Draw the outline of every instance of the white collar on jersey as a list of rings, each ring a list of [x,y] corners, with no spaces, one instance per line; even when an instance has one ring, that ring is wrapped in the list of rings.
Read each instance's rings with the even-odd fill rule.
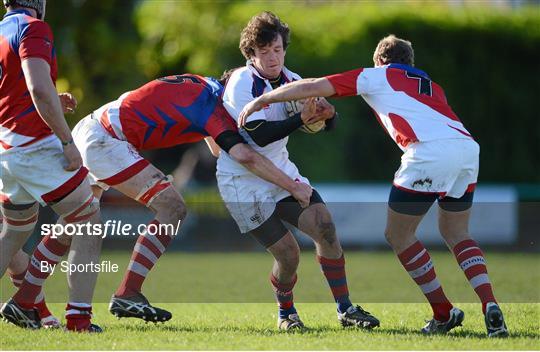
[[[247,68],[256,76],[262,79],[269,85],[270,85],[270,81],[266,78],[261,75],[253,65],[251,60],[247,60],[246,65]],[[284,66],[282,70],[282,74],[284,74],[287,80],[287,81],[291,82],[293,79],[293,73]]]

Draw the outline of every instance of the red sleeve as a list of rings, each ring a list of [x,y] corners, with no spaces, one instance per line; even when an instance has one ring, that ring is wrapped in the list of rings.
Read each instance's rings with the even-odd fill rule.
[[[354,96],[358,95],[357,88],[357,81],[358,77],[362,72],[364,68],[359,68],[361,69],[357,69],[341,73],[328,76],[324,77],[331,83],[334,88],[336,92],[336,96],[341,97]]]
[[[207,122],[204,128],[209,135],[215,140],[216,140],[219,135],[227,131],[238,132],[238,128],[234,120],[228,113],[221,103],[218,103],[214,112],[210,117]]]
[[[22,36],[19,48],[19,56],[21,60],[32,57],[41,58],[51,64],[53,53],[53,41],[52,32],[49,26],[45,22],[39,21],[31,21]]]

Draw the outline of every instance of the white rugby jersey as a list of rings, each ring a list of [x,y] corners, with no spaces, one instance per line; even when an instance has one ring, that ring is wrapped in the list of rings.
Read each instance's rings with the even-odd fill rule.
[[[238,122],[240,114],[245,105],[252,101],[263,94],[272,90],[271,84],[266,78],[262,77],[249,61],[248,61],[245,67],[236,70],[229,79],[225,87],[222,99],[226,109],[233,118]],[[279,168],[283,171],[288,174],[291,162],[288,159],[288,152],[286,148],[288,137],[282,139],[269,144],[264,147],[258,146],[244,129],[240,129],[240,134],[255,150],[269,159]],[[288,119],[284,103],[274,103],[255,113],[248,117],[247,122],[257,120],[278,121]],[[243,166],[235,161],[226,153],[221,153],[217,163],[217,171],[226,173],[241,174],[250,173]],[[290,71],[284,67],[282,71],[280,85],[301,79],[300,76]]]
[[[373,68],[362,68],[326,77],[336,90],[336,96],[346,96],[361,95],[374,111],[377,119],[390,136],[403,151],[410,143],[446,139],[471,139],[471,136],[447,102],[443,89],[429,78],[425,72],[407,65],[397,64],[392,64]]]

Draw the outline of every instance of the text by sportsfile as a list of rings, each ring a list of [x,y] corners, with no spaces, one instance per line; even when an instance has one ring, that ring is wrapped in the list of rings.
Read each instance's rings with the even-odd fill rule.
[[[118,264],[115,264],[110,261],[103,261],[100,263],[96,263],[92,262],[84,264],[71,264],[67,261],[61,261],[60,264],[60,272],[70,274],[77,272],[115,273],[118,272],[119,268]],[[53,274],[56,269],[57,265],[50,264],[46,261],[39,261],[40,272]]]
[[[177,224],[157,224],[153,223],[147,224],[140,224],[135,227],[131,224],[125,223],[121,220],[108,220],[103,223],[91,224],[92,223],[44,224],[41,225],[41,235],[56,238],[63,235],[74,236],[87,235],[98,236],[105,238],[108,236],[137,236],[142,233],[145,233],[152,236],[162,233],[168,233],[176,237],[182,221],[178,220]]]

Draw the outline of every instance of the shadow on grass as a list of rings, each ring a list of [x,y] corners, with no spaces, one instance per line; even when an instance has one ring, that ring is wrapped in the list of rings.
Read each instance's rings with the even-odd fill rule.
[[[344,331],[355,333],[370,334],[376,336],[395,335],[420,337],[428,339],[433,338],[440,337],[467,338],[488,339],[487,334],[476,331],[465,329],[461,329],[455,330],[447,334],[439,334],[426,336],[417,329],[404,327],[400,328],[377,328],[372,330],[360,329],[350,327],[345,329],[335,326],[322,326],[307,328],[303,330],[285,331],[281,331],[276,328],[262,327],[245,327],[230,325],[231,326],[212,327],[206,326],[176,325],[154,324],[150,323],[145,325],[137,324],[122,325],[123,330],[135,332],[157,332],[161,331],[165,332],[186,333],[215,333],[217,332],[228,333],[232,332],[263,336],[276,336],[284,334],[297,335],[322,335],[330,333],[338,333]],[[510,340],[522,338],[529,338],[536,339],[540,338],[540,333],[537,334],[529,332],[511,332],[510,336],[504,339]]]
[[[377,334],[409,335],[410,336],[420,336],[426,338],[446,337],[463,338],[470,338],[489,339],[486,333],[484,333],[467,329],[460,329],[454,330],[446,334],[442,334],[426,335],[421,332],[417,329],[407,328],[385,328],[377,330],[373,330],[372,333]],[[537,334],[528,332],[510,332],[509,336],[505,338],[492,338],[495,339],[500,339],[509,340],[523,338],[540,338],[540,333]]]
[[[306,328],[302,330],[283,331],[276,328],[264,327],[253,327],[227,326],[215,327],[203,326],[181,325],[170,325],[154,324],[134,325],[123,325],[122,328],[128,331],[137,332],[157,332],[157,331],[182,333],[211,333],[222,332],[227,333],[232,332],[266,336],[276,336],[284,334],[299,335],[316,335],[331,332],[339,332],[343,329],[339,327],[332,327],[322,326],[314,328]]]

